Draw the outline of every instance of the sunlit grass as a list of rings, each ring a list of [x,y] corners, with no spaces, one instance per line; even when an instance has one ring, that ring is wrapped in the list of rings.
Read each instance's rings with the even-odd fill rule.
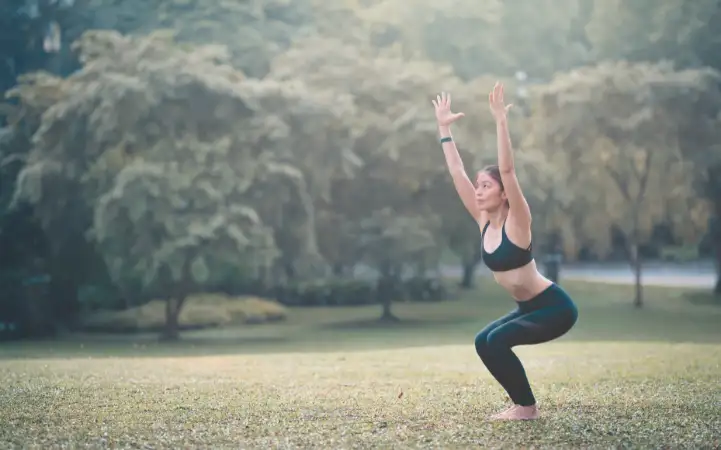
[[[570,334],[553,343],[516,349],[524,362],[542,409],[542,420],[531,423],[491,423],[486,416],[506,406],[504,394],[476,357],[472,343],[476,330],[512,306],[498,288],[486,282],[480,291],[467,293],[459,300],[436,304],[398,304],[395,311],[405,321],[397,326],[377,323],[380,307],[290,309],[287,323],[187,333],[180,344],[159,344],[153,335],[131,338],[75,336],[62,342],[7,345],[0,350],[0,403],[0,447],[13,446],[47,448],[51,445],[177,448],[406,448],[591,447],[713,448],[721,437],[721,383],[721,306],[690,301],[680,291],[666,288],[647,289],[647,308],[638,312],[631,307],[631,288],[577,283],[566,285],[579,304],[579,324]]]

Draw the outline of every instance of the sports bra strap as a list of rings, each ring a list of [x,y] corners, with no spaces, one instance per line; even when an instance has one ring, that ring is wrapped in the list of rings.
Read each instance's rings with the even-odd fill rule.
[[[484,238],[485,234],[486,231],[490,224],[490,219],[485,225],[483,228],[482,232],[482,236],[480,237]]]

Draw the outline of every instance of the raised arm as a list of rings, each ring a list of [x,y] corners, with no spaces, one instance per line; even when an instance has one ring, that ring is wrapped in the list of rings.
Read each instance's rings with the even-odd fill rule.
[[[478,208],[475,196],[475,189],[465,170],[462,160],[453,139],[450,129],[450,125],[461,117],[465,117],[463,113],[452,113],[450,108],[451,102],[450,94],[442,93],[432,102],[435,108],[436,119],[438,123],[439,135],[447,167],[451,176],[456,190],[464,206],[477,222],[481,222],[481,213]]]
[[[532,219],[530,209],[518,181],[515,170],[510,134],[508,128],[507,113],[512,105],[505,105],[503,95],[503,85],[497,82],[489,96],[490,107],[496,121],[498,156],[498,162],[501,178],[509,205],[509,222],[524,233],[529,232]]]

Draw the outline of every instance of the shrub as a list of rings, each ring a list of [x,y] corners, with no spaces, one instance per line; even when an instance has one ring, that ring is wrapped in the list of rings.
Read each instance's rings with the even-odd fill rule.
[[[446,299],[448,294],[446,287],[439,278],[435,278],[414,277],[404,281],[403,286],[403,290],[407,301],[428,302],[441,301]]]
[[[441,301],[447,298],[447,292],[445,287],[439,279],[431,278],[416,277],[389,283],[383,283],[380,289],[377,283],[371,280],[333,279],[290,284],[273,288],[267,295],[276,298],[280,302],[286,305],[299,306],[359,306],[379,303],[386,298],[390,297],[391,301]]]
[[[286,308],[274,301],[253,297],[232,297],[216,294],[201,294],[188,298],[181,312],[179,319],[180,330],[198,329],[243,324],[256,324],[282,320],[286,319]],[[121,311],[99,311],[83,315],[80,319],[79,328],[85,331],[128,332],[149,331],[156,332],[163,329],[165,321],[165,300],[153,300],[143,305]]]
[[[361,280],[333,279],[308,282],[294,283],[273,288],[273,296],[283,304],[297,306],[356,306],[376,303],[375,286],[373,282]]]

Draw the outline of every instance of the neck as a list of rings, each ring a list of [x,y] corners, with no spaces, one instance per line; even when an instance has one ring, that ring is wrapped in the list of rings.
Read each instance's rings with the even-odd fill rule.
[[[487,217],[490,222],[490,226],[496,229],[501,228],[508,214],[508,208],[505,204],[497,209],[491,211],[487,211]]]

